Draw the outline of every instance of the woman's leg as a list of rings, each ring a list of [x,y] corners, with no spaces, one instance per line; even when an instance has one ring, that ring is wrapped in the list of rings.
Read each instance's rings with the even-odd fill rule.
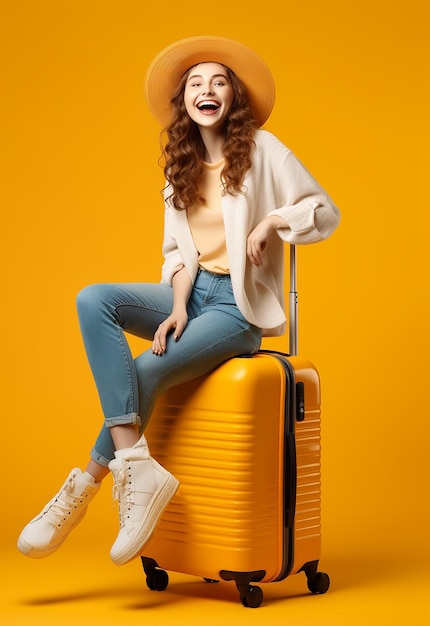
[[[259,349],[261,341],[261,330],[247,322],[236,306],[231,284],[230,277],[214,275],[203,271],[198,274],[189,305],[191,317],[179,340],[175,341],[172,336],[168,335],[166,352],[159,356],[154,355],[149,349],[135,359],[139,391],[139,413],[142,425],[140,429],[144,430],[149,419],[158,396],[169,388],[210,372],[225,360],[243,354],[252,354]]]
[[[145,283],[120,285],[97,285],[85,289],[78,295],[78,310],[83,338],[89,361],[98,390],[106,422],[92,452],[93,461],[102,465],[107,463],[114,476],[114,495],[119,500],[120,518],[120,531],[111,551],[111,558],[118,565],[126,563],[138,554],[142,546],[150,537],[160,516],[177,489],[179,482],[151,457],[145,438],[139,435],[140,418],[139,413],[139,398],[135,363],[125,337],[125,331],[151,340],[157,327],[171,312],[173,302],[171,286]]]
[[[138,440],[138,430],[134,430],[131,426],[140,424],[136,372],[133,358],[124,332],[127,332],[151,340],[158,325],[170,314],[172,306],[172,288],[167,285],[147,283],[126,283],[124,284],[97,284],[84,288],[79,294],[77,300],[78,314],[84,343],[105,417],[105,423],[91,452],[91,458],[98,465],[107,466],[114,457],[115,450],[131,446],[133,437]]]
[[[85,344],[106,417],[106,423],[101,432],[85,472],[77,468],[72,471],[59,491],[38,516],[28,523],[18,539],[18,548],[26,555],[35,558],[47,556],[57,550],[71,531],[84,517],[88,504],[99,490],[101,482],[109,471],[108,465],[115,455],[115,450],[130,450],[135,462],[128,463],[136,474],[136,464],[140,469],[139,474],[146,474],[150,488],[155,487],[149,471],[142,472],[142,467],[148,466],[141,457],[150,457],[141,440],[137,450],[133,449],[139,438],[138,395],[134,362],[124,335],[123,329],[146,338],[151,338],[156,327],[171,312],[171,288],[165,285],[135,284],[131,285],[98,285],[86,288],[78,295],[78,309]],[[165,482],[172,489],[178,482],[169,474],[157,469],[157,487],[162,490]],[[127,498],[123,498],[123,506],[127,503]]]
[[[80,292],[77,299],[77,306],[82,335],[89,362],[98,391],[105,419],[106,427],[111,428],[115,426],[140,424],[138,391],[135,364],[125,334],[127,332],[150,340],[159,324],[170,314],[172,307],[172,288],[166,284],[135,283],[131,284],[105,284],[91,285]],[[106,465],[113,457],[114,447],[108,436],[101,439],[95,447],[93,458],[98,463]]]
[[[100,465],[90,458],[85,470],[89,475],[93,477],[96,483],[100,484],[103,480],[109,473],[109,468],[105,466]]]

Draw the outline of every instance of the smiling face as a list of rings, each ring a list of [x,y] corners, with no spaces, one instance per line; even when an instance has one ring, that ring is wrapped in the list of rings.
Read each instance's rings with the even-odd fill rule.
[[[184,102],[186,110],[191,119],[200,126],[217,130],[221,128],[230,111],[234,98],[234,92],[225,67],[217,63],[208,62],[196,65],[191,70],[185,86],[184,98]]]

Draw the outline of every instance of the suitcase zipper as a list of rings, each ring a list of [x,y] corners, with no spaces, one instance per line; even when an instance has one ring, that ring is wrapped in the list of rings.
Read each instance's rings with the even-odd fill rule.
[[[287,577],[293,568],[294,560],[294,525],[296,504],[297,482],[297,466],[295,432],[295,419],[304,420],[304,386],[300,383],[295,384],[295,376],[293,367],[288,360],[288,354],[267,350],[260,350],[259,354],[266,354],[278,360],[282,366],[286,377],[286,387],[284,413],[284,456],[283,479],[284,490],[283,533],[283,547],[282,564],[279,574],[273,581],[280,581]]]

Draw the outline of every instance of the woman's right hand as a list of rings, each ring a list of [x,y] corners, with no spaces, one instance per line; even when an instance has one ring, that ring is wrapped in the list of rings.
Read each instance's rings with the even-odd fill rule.
[[[171,314],[159,325],[153,337],[152,350],[153,354],[160,356],[166,351],[167,339],[168,332],[173,332],[173,337],[175,341],[178,341],[188,322],[188,316],[186,310],[176,312],[173,310]]]
[[[160,324],[154,335],[152,347],[153,354],[161,356],[165,352],[167,343],[167,337],[168,333],[173,331],[173,335],[175,342],[179,339],[188,322],[187,303],[191,293],[192,287],[192,282],[184,265],[172,276],[173,300],[173,306],[171,314]]]

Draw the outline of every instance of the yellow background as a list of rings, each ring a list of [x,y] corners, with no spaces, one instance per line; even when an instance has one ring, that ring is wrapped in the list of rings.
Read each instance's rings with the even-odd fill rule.
[[[75,539],[47,564],[30,562],[15,552],[14,543],[23,525],[42,507],[74,465],[83,465],[101,423],[101,411],[80,338],[75,309],[75,294],[88,283],[103,281],[159,280],[163,177],[159,164],[159,128],[147,110],[143,95],[143,78],[148,63],[161,48],[179,38],[200,34],[217,34],[238,39],[260,53],[273,72],[277,87],[276,107],[266,126],[291,148],[332,196],[343,214],[340,228],[327,242],[299,250],[300,353],[312,359],[321,373],[323,406],[323,557],[336,571],[337,581],[355,584],[354,568],[361,563],[357,584],[383,573],[419,571],[429,557],[428,443],[429,439],[429,122],[429,12],[426,0],[302,0],[279,0],[253,5],[243,0],[206,3],[167,0],[149,6],[145,0],[2,0],[0,21],[1,95],[1,145],[2,391],[2,552],[11,549],[11,568],[23,581],[22,599],[28,584],[50,573],[52,585],[70,557],[85,548],[95,580],[98,556],[108,551],[116,532],[117,521],[107,485]],[[399,611],[388,599],[375,622],[366,611],[357,623],[394,623]],[[412,624],[424,624],[423,596],[405,606]],[[332,594],[329,624],[343,623],[342,595]],[[291,605],[278,603],[273,623],[291,611]],[[285,338],[266,342],[269,347],[288,348]],[[137,576],[114,568],[112,578]],[[112,567],[105,556],[100,560],[107,573]],[[135,351],[147,346],[133,339]]]

